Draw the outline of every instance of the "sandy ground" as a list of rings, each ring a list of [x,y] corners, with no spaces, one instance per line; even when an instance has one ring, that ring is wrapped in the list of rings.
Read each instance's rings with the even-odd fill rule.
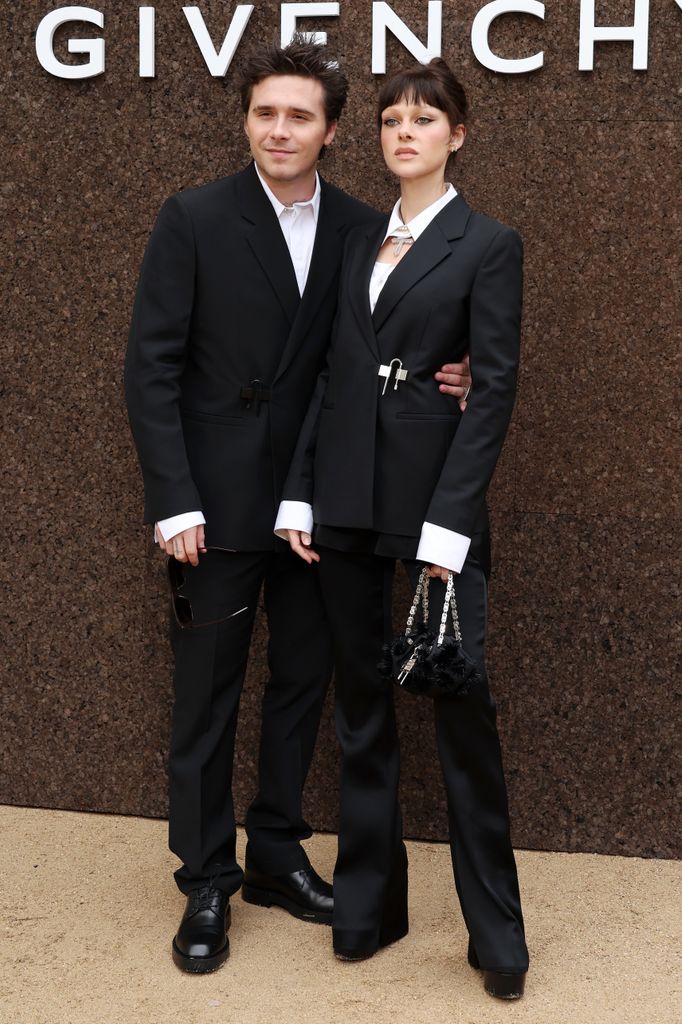
[[[0,914],[0,1021],[4,1024],[258,1024],[293,1021],[308,1024],[494,1024],[508,1021],[514,1024],[681,1024],[682,1014],[680,983],[682,865],[675,862],[519,851],[518,860],[531,958],[526,995],[519,1003],[502,1003],[484,994],[480,976],[465,963],[466,936],[454,895],[448,849],[442,844],[410,843],[410,935],[363,964],[340,963],[331,953],[331,929],[295,921],[281,910],[251,907],[234,897],[230,959],[220,971],[203,977],[183,975],[171,962],[170,942],[184,905],[170,875],[176,864],[166,845],[166,822],[0,806],[1,861]],[[323,875],[331,878],[336,837],[318,834],[307,844],[312,860]]]

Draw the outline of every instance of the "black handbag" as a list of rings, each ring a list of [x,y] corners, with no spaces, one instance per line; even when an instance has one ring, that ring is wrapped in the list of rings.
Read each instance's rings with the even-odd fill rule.
[[[481,678],[477,664],[463,648],[454,590],[454,574],[449,572],[439,630],[437,635],[428,628],[429,616],[429,580],[427,567],[421,571],[404,633],[397,634],[383,649],[383,656],[378,668],[382,677],[392,681],[400,688],[415,694],[432,697],[466,695]],[[452,636],[446,632],[449,613],[452,619]]]

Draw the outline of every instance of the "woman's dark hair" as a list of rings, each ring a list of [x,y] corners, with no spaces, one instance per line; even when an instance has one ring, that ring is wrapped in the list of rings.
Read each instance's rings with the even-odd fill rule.
[[[443,58],[433,58],[427,65],[419,64],[396,74],[386,81],[381,88],[378,97],[377,123],[380,130],[382,125],[382,111],[404,99],[407,103],[420,103],[434,107],[445,112],[453,129],[459,124],[466,124],[468,105],[465,90]]]
[[[328,56],[325,46],[307,41],[304,36],[297,34],[286,47],[272,46],[252,56],[247,62],[243,71],[240,84],[241,103],[244,114],[248,113],[254,86],[270,76],[298,76],[311,78],[319,82],[323,87],[325,113],[328,124],[339,119],[347,98],[348,80],[336,61]]]

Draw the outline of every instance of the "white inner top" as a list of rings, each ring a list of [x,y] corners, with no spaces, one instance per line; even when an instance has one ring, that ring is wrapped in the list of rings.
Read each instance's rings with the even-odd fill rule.
[[[374,266],[370,280],[369,287],[370,308],[373,314],[378,297],[388,278],[397,265],[382,263],[377,261]]]
[[[456,197],[457,193],[455,187],[448,182],[445,193],[422,211],[405,225],[400,212],[400,198],[396,203],[391,214],[385,235],[382,244],[401,226],[407,226],[414,244],[441,209]],[[376,262],[373,269],[369,285],[369,295],[370,307],[373,314],[380,293],[391,273],[398,264],[391,264]]]

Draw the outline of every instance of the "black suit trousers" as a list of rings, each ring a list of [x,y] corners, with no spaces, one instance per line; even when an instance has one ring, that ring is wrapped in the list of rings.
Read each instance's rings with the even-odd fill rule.
[[[169,768],[170,800],[170,847],[183,863],[174,876],[183,893],[209,883],[231,894],[241,886],[242,874],[235,855],[236,833],[232,793],[233,760],[238,711],[257,606],[262,586],[269,633],[268,656],[269,677],[264,688],[257,794],[247,814],[247,861],[270,873],[286,873],[307,866],[308,860],[299,842],[312,834],[302,815],[302,793],[313,752],[323,703],[331,674],[331,645],[328,625],[323,613],[316,570],[287,551],[281,553],[235,552],[210,548],[195,567],[183,563],[184,582],[180,593],[189,600],[193,613],[192,625],[182,629],[172,621],[171,632],[175,656],[174,701]],[[247,610],[235,616],[230,615],[245,606]]]
[[[406,930],[407,864],[403,849],[398,799],[399,755],[392,684],[380,680],[377,670],[384,642],[392,636],[391,599],[395,560],[371,554],[342,552],[320,546],[320,581],[333,636],[336,686],[336,724],[342,755],[339,852],[334,877],[334,942],[338,949],[374,949],[387,930],[400,935]],[[448,801],[450,842],[455,882],[465,923],[484,969],[525,972],[528,962],[516,869],[510,838],[507,800],[497,728],[495,704],[486,682],[484,654],[488,585],[481,563],[471,554],[456,579],[455,588],[464,646],[476,660],[485,678],[466,698],[441,698],[433,701],[437,744]],[[439,623],[445,589],[440,581],[431,581],[431,610],[434,624]],[[405,564],[414,585],[419,567],[414,562]]]

